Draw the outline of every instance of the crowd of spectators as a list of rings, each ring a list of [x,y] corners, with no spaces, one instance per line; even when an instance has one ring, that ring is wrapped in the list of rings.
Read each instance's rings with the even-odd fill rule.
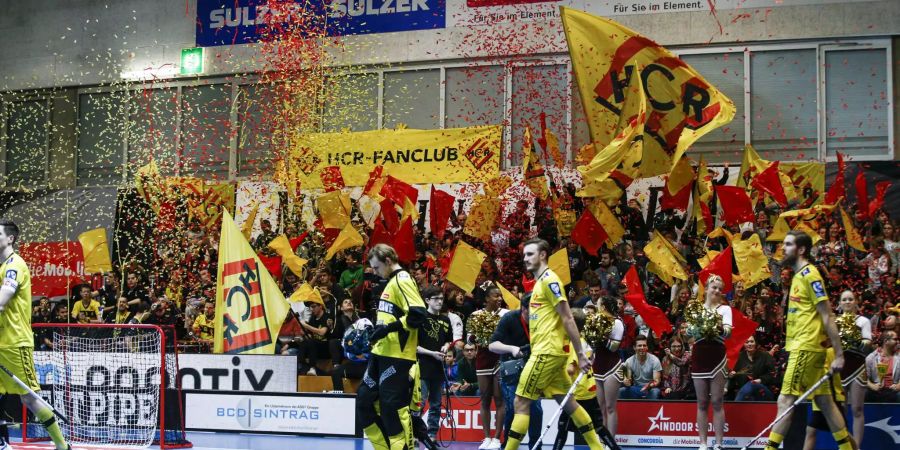
[[[553,212],[555,204],[519,202],[497,221],[497,238],[487,243],[463,234],[465,214],[453,214],[450,227],[441,239],[429,233],[420,225],[415,231],[416,251],[414,260],[405,265],[426,297],[442,297],[438,313],[449,321],[449,333],[437,359],[433,353],[419,356],[437,361],[451,391],[472,396],[479,391],[473,361],[481,348],[467,335],[467,319],[475,312],[485,308],[491,284],[497,281],[521,298],[528,280],[521,263],[521,243],[534,236],[547,240],[554,249],[567,248],[572,281],[566,291],[573,308],[589,312],[607,297],[617,298],[626,330],[619,351],[627,370],[621,398],[691,399],[694,394],[689,372],[693,340],[686,335],[683,313],[687,304],[698,295],[699,259],[709,250],[722,250],[729,244],[725,236],[713,238],[697,233],[694,224],[677,211],[646,215],[634,198],[613,209],[626,230],[625,241],[611,249],[605,247],[595,256],[560,234]],[[188,226],[167,240],[161,240],[156,255],[158,271],[132,263],[123,266],[124,284],[114,271],[75,288],[70,297],[53,305],[46,297],[36,301],[33,322],[128,323],[151,323],[176,326],[181,351],[209,352],[213,329],[218,232]],[[363,247],[344,251],[326,261],[327,239],[321,230],[304,228],[289,221],[282,231],[290,240],[306,234],[295,253],[309,261],[300,275],[284,267],[278,282],[287,298],[305,281],[318,290],[325,304],[294,303],[279,336],[277,353],[297,356],[299,374],[334,376],[337,390],[340,378],[360,378],[365,364],[345,358],[340,344],[343,334],[360,318],[374,319],[377,299],[385,283],[368,267]],[[859,251],[849,246],[839,214],[820,216],[813,225],[818,238],[811,255],[825,277],[834,308],[845,289],[855,293],[861,314],[871,320],[875,348],[868,365],[871,371],[893,359],[892,379],[870,375],[869,387],[874,397],[896,400],[900,385],[896,339],[898,314],[900,251],[898,224],[882,209],[869,219],[851,207],[853,223],[865,240],[868,251]],[[773,257],[770,261],[771,278],[747,289],[740,280],[726,299],[759,325],[754,336],[747,341],[735,367],[728,370],[727,398],[737,400],[770,400],[777,396],[787,359],[783,349],[786,296],[793,274]],[[686,258],[691,276],[670,286],[650,270],[643,249],[654,229],[660,232]],[[675,328],[675,333],[657,337],[622,296],[624,273],[635,266],[649,304],[662,308]],[[460,239],[488,254],[472,292],[464,292],[445,279],[453,249]],[[725,229],[736,236],[759,234],[768,255],[775,255],[778,242],[766,242],[779,211],[760,208],[755,223]],[[278,236],[269,222],[262,221],[262,232],[250,242],[258,253],[268,253],[267,243]],[[559,197],[566,208],[581,212],[581,200],[564,192]],[[38,348],[51,348],[52,338],[39,332],[35,337]],[[372,232],[356,214],[352,222],[366,237]]]

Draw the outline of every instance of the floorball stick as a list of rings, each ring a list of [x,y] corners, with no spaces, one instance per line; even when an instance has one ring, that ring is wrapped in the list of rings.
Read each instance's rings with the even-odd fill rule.
[[[12,373],[11,371],[1,364],[0,365],[0,371],[4,372],[8,376],[21,388],[25,390],[36,398],[48,408],[64,422],[69,423],[68,419],[61,413],[54,408],[50,404]]]
[[[822,377],[810,388],[794,401],[792,405],[776,417],[774,421],[768,425],[758,434],[748,442],[748,444],[742,447],[742,450],[748,450],[749,446],[753,444],[758,439],[768,430],[773,427],[792,411],[794,407],[800,403],[808,397],[825,382],[833,376],[833,372],[830,371]]]
[[[558,409],[550,420],[547,426],[545,427],[540,436],[531,447],[531,450],[534,450],[541,445],[544,437],[549,430],[560,417],[566,403],[573,395],[578,384],[585,374],[584,372],[580,372],[574,382],[561,402]]]

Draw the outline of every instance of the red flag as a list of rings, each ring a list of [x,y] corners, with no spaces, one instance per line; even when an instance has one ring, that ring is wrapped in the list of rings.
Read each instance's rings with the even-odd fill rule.
[[[635,268],[633,264],[625,276],[625,282],[628,292],[625,296],[625,300],[631,303],[637,313],[642,317],[644,321],[653,331],[657,336],[661,336],[665,333],[673,331],[673,327],[666,315],[660,308],[648,304]]]
[[[364,187],[363,192],[364,194],[368,194],[375,184],[381,177],[383,172],[383,166],[378,165],[374,167],[370,172],[369,177]]]
[[[714,229],[714,222],[711,211],[707,203],[701,201],[699,203],[703,220],[706,228],[706,231],[709,232]]]
[[[597,256],[598,251],[605,241],[609,238],[602,226],[587,207],[584,212],[572,230],[571,235],[572,240],[586,249],[592,255]]]
[[[775,161],[764,170],[755,176],[751,181],[750,185],[754,188],[767,193],[782,207],[787,206],[787,198],[780,180],[778,167],[780,161]]]
[[[758,323],[757,323],[743,315],[738,308],[732,307],[732,317],[733,327],[730,336],[725,340],[727,360],[727,364],[730,370],[734,368],[742,348],[747,339],[755,333]]]
[[[456,199],[450,194],[441,190],[436,190],[433,184],[431,190],[430,201],[431,205],[429,214],[431,233],[439,239],[443,239],[443,235],[446,230]]]
[[[386,198],[380,202],[380,213],[384,220],[385,229],[391,232],[396,232],[400,225],[398,216],[393,202],[389,199]]]
[[[388,174],[387,180],[381,190],[380,195],[390,200],[397,205],[403,205],[406,198],[408,198],[412,204],[416,205],[418,198],[418,190],[411,185],[389,175]]]
[[[868,210],[870,218],[875,216],[875,212],[883,207],[885,199],[886,191],[890,187],[891,183],[890,181],[881,181],[876,186],[876,198],[871,201],[868,205]]]
[[[718,196],[719,202],[722,206],[723,219],[726,224],[730,226],[745,222],[754,222],[754,217],[753,208],[749,197],[744,188],[735,186],[715,186],[715,190]]]
[[[660,200],[660,210],[666,210],[674,209],[678,210],[685,211],[689,202],[693,186],[693,183],[684,186],[676,195],[670,195],[665,187],[662,190],[662,196]]]
[[[528,279],[524,273],[522,276],[522,281],[523,289],[525,293],[529,293],[533,291],[534,285],[536,284],[536,280],[534,279]]]
[[[267,256],[260,254],[256,255],[272,276],[276,280],[281,278],[282,274],[282,258],[279,256]]]
[[[379,243],[391,244],[392,234],[386,230],[382,220],[376,218],[373,229],[368,241],[367,248],[368,249]]]
[[[327,166],[320,173],[320,178],[322,182],[324,190],[328,192],[345,188],[345,183],[339,167],[337,166]]]
[[[412,218],[407,218],[402,224],[394,237],[393,246],[397,253],[401,263],[411,263],[415,258],[415,245],[412,222]]]
[[[832,205],[836,204],[841,197],[846,197],[845,180],[845,164],[842,153],[838,152],[837,153],[838,172],[832,185],[826,193],[825,204]]]
[[[701,270],[698,276],[701,283],[705,285],[710,275],[715,274],[722,277],[724,286],[722,293],[726,294],[733,289],[732,270],[732,263],[733,251],[731,245],[712,260],[706,267]]]
[[[302,233],[298,236],[289,240],[289,243],[291,247],[292,251],[296,252],[298,246],[302,244],[302,243],[308,235],[308,231]]]
[[[864,173],[863,169],[860,165],[859,172],[855,180],[855,185],[857,193],[857,208],[863,215],[864,220],[869,220],[868,207],[869,203],[868,198],[867,182]]]

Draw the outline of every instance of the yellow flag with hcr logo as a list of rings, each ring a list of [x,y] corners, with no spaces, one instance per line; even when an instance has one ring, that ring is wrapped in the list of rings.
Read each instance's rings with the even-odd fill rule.
[[[233,354],[273,354],[278,333],[290,308],[277,284],[257,256],[228,212],[224,211],[219,249],[216,303],[216,316],[214,330],[214,352]]]

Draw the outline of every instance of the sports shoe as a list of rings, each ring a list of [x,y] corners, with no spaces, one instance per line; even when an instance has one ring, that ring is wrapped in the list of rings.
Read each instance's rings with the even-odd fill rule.
[[[493,447],[490,447],[492,443],[492,438],[485,438],[479,446],[478,449],[481,450],[489,450]]]
[[[7,442],[4,439],[0,438],[0,450],[13,450],[13,447]]]
[[[713,450],[723,450],[723,448],[720,443],[719,445],[718,443],[713,446]]]
[[[493,450],[498,450],[501,448],[501,444],[500,440],[496,438],[492,438],[490,443],[488,449]]]
[[[707,444],[703,443],[699,446],[698,450],[708,450]]]

